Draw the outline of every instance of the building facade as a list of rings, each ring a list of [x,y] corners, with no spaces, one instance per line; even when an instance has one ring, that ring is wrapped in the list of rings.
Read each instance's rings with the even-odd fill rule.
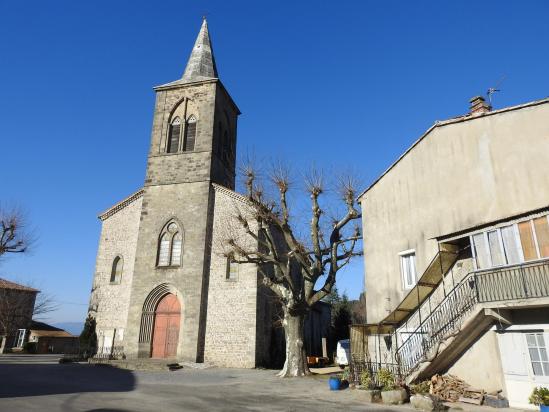
[[[250,367],[271,364],[273,350],[282,343],[278,339],[273,346],[275,305],[268,289],[263,285],[256,266],[231,263],[216,246],[222,232],[241,209],[246,208],[247,199],[234,191],[238,108],[218,77],[207,24],[204,20],[182,78],[176,81],[156,87],[156,99],[145,183],[143,188],[101,214],[102,227],[90,304],[90,315],[96,318],[99,344],[102,353],[121,346],[127,358],[167,358],[227,366]]]
[[[28,329],[31,324],[37,294],[39,290],[0,278],[0,354],[7,350],[21,351],[28,338]]]
[[[370,359],[399,365],[409,381],[426,378],[435,373],[449,372],[458,375],[476,387],[492,390],[502,389],[512,406],[528,407],[527,399],[533,386],[549,385],[549,362],[546,355],[549,342],[549,176],[549,98],[493,111],[480,96],[471,100],[471,111],[466,115],[436,123],[360,196],[363,218],[365,252],[368,334],[383,330],[385,344],[370,350]]]

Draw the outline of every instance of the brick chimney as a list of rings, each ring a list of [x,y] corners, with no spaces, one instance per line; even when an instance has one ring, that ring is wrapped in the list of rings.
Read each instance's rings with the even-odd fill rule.
[[[470,114],[472,115],[476,115],[484,113],[491,111],[492,107],[486,103],[485,99],[481,96],[476,96],[471,99],[470,100]]]

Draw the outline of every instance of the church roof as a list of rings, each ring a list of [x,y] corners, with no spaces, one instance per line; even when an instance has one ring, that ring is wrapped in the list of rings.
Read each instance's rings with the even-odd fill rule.
[[[183,75],[182,80],[183,83],[188,83],[217,78],[218,76],[216,65],[206,19],[204,17],[202,25],[196,40]]]
[[[228,188],[224,186],[220,185],[216,183],[212,183],[214,190],[221,192],[229,196],[238,201],[249,204],[249,199],[244,195]]]
[[[143,196],[144,191],[142,188],[137,191],[131,195],[119,202],[114,205],[100,214],[99,214],[98,218],[103,221],[113,215],[127,206],[131,203]]]
[[[209,33],[206,19],[204,19],[200,30],[188,60],[185,70],[181,79],[157,86],[156,89],[187,84],[214,80],[218,80],[218,74],[214,56],[213,49]]]

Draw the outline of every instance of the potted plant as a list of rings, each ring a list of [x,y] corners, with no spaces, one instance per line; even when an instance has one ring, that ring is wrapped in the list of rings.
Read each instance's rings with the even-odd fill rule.
[[[404,388],[397,384],[394,374],[389,370],[385,368],[380,368],[378,372],[378,379],[379,383],[382,387],[381,397],[384,404],[401,404],[408,400],[408,396],[407,392]]]
[[[549,388],[541,387],[536,387],[532,392],[529,398],[530,403],[535,405],[539,405],[540,412],[549,412]]]
[[[330,376],[329,381],[329,386],[332,391],[340,390],[341,386],[341,376],[337,375],[333,376]]]
[[[368,370],[364,370],[360,376],[360,380],[361,388],[365,394],[365,398],[366,402],[377,402],[381,401],[381,390],[377,389]]]

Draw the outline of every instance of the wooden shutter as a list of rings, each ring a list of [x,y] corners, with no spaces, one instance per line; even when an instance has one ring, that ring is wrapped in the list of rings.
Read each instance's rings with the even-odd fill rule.
[[[520,236],[524,259],[525,261],[534,260],[538,258],[532,231],[531,222],[529,221],[518,223]]]
[[[541,258],[549,257],[549,223],[546,215],[545,216],[534,219],[534,224],[537,241]]]
[[[187,123],[186,130],[185,134],[184,151],[192,151],[194,150],[196,134],[196,127],[197,123],[194,121],[195,122],[191,122]]]

